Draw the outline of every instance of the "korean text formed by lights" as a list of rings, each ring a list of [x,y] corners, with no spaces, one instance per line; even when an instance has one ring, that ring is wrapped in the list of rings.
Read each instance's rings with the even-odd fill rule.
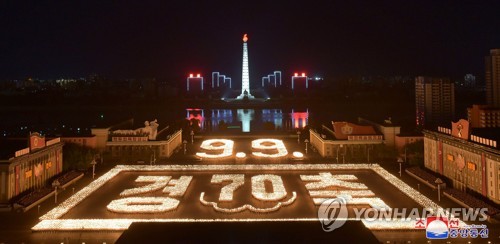
[[[365,195],[374,196],[374,194],[368,190],[368,188],[365,184],[357,182],[349,182],[352,181],[358,181],[357,177],[353,175],[333,175],[328,172],[322,172],[317,175],[300,175],[302,181],[314,181],[305,185],[315,204],[319,205],[327,199],[322,197],[318,198],[314,196],[327,196],[331,193],[327,188],[332,187],[343,189],[348,204],[367,204],[374,208],[381,208],[390,210],[391,208],[379,198],[375,197],[356,197]]]
[[[264,174],[251,177],[252,183],[252,196],[257,199],[263,201],[274,201],[281,200],[287,196],[287,194],[281,177],[277,175]],[[233,182],[221,188],[221,192],[219,197],[219,201],[224,201],[228,202],[233,201],[234,197],[233,196],[235,191],[245,183],[244,179],[245,175],[243,174],[225,174],[221,175],[213,175],[211,183],[221,183],[229,181]],[[200,201],[203,205],[210,206],[210,205],[217,211],[227,213],[235,213],[243,211],[247,209],[254,212],[265,213],[279,210],[283,206],[291,205],[296,200],[296,192],[292,192],[293,196],[288,200],[284,202],[280,202],[273,207],[269,208],[257,208],[248,204],[235,208],[225,208],[219,207],[217,203],[213,202],[208,202],[203,199],[205,194],[203,191],[200,195]],[[272,185],[273,192],[267,192],[265,188],[265,181]]]
[[[373,197],[374,193],[353,181],[357,181],[356,176],[352,175],[334,175],[329,171],[336,170],[370,170],[384,179],[418,204],[432,212],[443,211],[446,216],[453,216],[449,212],[378,165],[360,164],[279,164],[253,165],[166,165],[156,166],[134,165],[123,165],[117,166],[88,185],[61,204],[44,215],[40,217],[41,222],[31,229],[35,231],[66,230],[125,230],[134,222],[234,222],[275,221],[317,221],[317,218],[299,218],[281,219],[277,218],[267,219],[250,219],[246,218],[240,219],[217,219],[213,218],[193,219],[145,219],[137,218],[129,219],[125,218],[119,219],[59,219],[73,208],[122,172],[145,172],[168,171],[190,172],[205,171],[283,171],[296,170],[300,171],[321,170],[320,174],[306,174],[300,176],[301,181],[306,182],[306,187],[311,197],[317,199],[316,204],[321,198],[330,197],[338,192],[347,193],[353,197],[349,199],[351,204],[366,204],[368,197]],[[134,208],[145,203],[149,205],[153,204],[161,209],[153,209],[153,212],[163,211],[170,208],[174,209],[176,201],[165,202],[166,199],[156,199],[151,197],[147,199],[130,199],[117,202],[112,208],[119,206],[119,211],[123,211],[122,207],[129,208]],[[406,221],[404,219],[389,221],[362,221],[365,226],[370,229],[398,229],[415,230],[415,220]],[[243,205],[244,209],[227,209],[215,210],[232,213],[248,209],[254,212],[270,212],[283,206],[292,204],[297,195],[293,192],[293,196],[285,202],[278,203],[275,207],[263,209],[254,209],[249,205]],[[182,193],[186,191],[188,183],[192,178],[182,180],[174,182],[182,190],[174,192]],[[347,186],[352,189],[322,189],[326,187],[335,186],[339,181],[343,181],[342,186]],[[263,187],[259,184],[253,184],[253,191],[261,192]],[[270,178],[266,177],[266,181],[274,181],[274,185],[281,185],[276,177]],[[213,205],[216,203],[205,202],[200,194],[200,200],[203,205]],[[371,201],[376,206],[381,206],[383,202]],[[182,194],[175,194],[175,196],[182,196]],[[265,179],[254,179],[258,181]],[[145,210],[140,208],[140,212]],[[344,185],[347,180],[348,184]],[[465,224],[461,221],[461,225]]]
[[[199,78],[202,76],[199,74],[198,73],[196,77]]]
[[[189,74],[189,78],[193,78],[195,76],[193,74]]]

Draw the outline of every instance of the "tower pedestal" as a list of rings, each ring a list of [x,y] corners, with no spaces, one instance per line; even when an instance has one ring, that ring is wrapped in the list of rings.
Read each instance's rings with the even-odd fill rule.
[[[255,99],[255,97],[253,95],[249,94],[241,94],[235,99],[240,99],[240,100],[245,98],[246,97],[249,99]]]

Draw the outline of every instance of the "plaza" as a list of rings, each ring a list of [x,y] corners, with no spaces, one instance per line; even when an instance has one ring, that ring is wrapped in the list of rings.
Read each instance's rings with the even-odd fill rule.
[[[293,220],[316,221],[317,213],[314,199],[307,190],[299,179],[305,176],[310,176],[332,171],[343,176],[349,175],[353,176],[350,181],[356,181],[363,182],[372,193],[366,194],[372,198],[364,199],[355,205],[369,206],[377,203],[378,197],[382,198],[387,205],[410,208],[418,207],[422,204],[427,204],[426,208],[436,208],[436,204],[424,196],[412,191],[404,199],[398,194],[392,194],[398,188],[410,188],[405,184],[394,177],[388,182],[381,177],[390,177],[389,173],[376,165],[340,165],[308,164],[290,165],[192,165],[182,166],[178,165],[164,166],[118,166],[100,178],[57,208],[42,216],[40,224],[33,227],[34,231],[61,230],[125,230],[131,222],[211,222],[275,220],[280,221]],[[193,177],[192,185],[185,189],[186,195],[177,199],[181,202],[175,208],[164,211],[155,209],[150,212],[114,213],[109,210],[109,203],[120,198],[120,192],[136,185],[133,180],[142,175],[153,176],[170,176],[174,179],[188,175]],[[289,202],[286,206],[277,209],[273,209],[278,201],[263,202],[252,198],[252,190],[247,179],[259,173],[272,174],[283,179],[286,195],[282,203]],[[210,183],[210,179],[214,173],[221,175],[234,175],[239,173],[246,178],[241,188],[236,191],[229,201],[219,203],[225,211],[218,211],[210,207],[206,207],[206,201],[218,202],[217,196],[220,191],[220,185]],[[407,225],[381,226],[372,226],[371,229],[413,229],[416,223],[412,222]],[[136,195],[151,197],[158,197],[166,194],[159,190]],[[264,210],[262,211],[242,210],[230,211],[247,204]],[[343,185],[334,187],[336,189],[350,188]],[[92,212],[88,212],[88,208],[93,208]],[[155,218],[150,218],[153,213]],[[241,172],[250,172],[245,174]]]
[[[217,228],[225,223],[255,223],[252,228],[263,228],[269,224],[282,222],[286,226],[290,223],[291,228],[299,228],[294,223],[303,223],[306,227],[300,228],[321,228],[317,215],[319,205],[314,202],[323,196],[333,197],[340,192],[350,192],[354,199],[363,198],[362,202],[347,204],[350,222],[358,222],[379,240],[426,240],[424,231],[415,229],[415,221],[405,222],[394,221],[384,222],[354,221],[353,207],[363,207],[372,208],[381,202],[374,200],[379,199],[390,208],[421,208],[452,207],[457,205],[444,199],[437,203],[436,193],[422,187],[421,191],[416,191],[417,182],[406,175],[401,178],[395,175],[397,166],[357,163],[336,163],[332,160],[323,158],[311,148],[305,153],[304,137],[299,143],[295,138],[281,138],[287,150],[288,154],[280,159],[262,158],[252,155],[250,144],[261,136],[251,136],[247,138],[229,138],[234,140],[234,149],[230,157],[218,159],[201,159],[195,154],[200,152],[204,138],[197,137],[193,144],[189,143],[186,154],[180,149],[169,160],[158,165],[142,165],[132,161],[122,165],[110,165],[98,169],[96,180],[86,177],[73,194],[70,189],[64,190],[60,196],[64,201],[59,204],[43,203],[42,212],[34,208],[25,214],[34,217],[25,228],[34,232],[23,234],[24,238],[31,238],[58,241],[71,240],[116,242],[124,232],[131,238],[135,235],[127,231],[132,227],[150,223],[154,226],[176,226],[172,229],[183,228],[185,222],[210,228]],[[307,184],[315,182],[321,174],[339,177],[341,184],[331,185],[321,190],[333,192],[314,193],[307,188]],[[242,180],[241,186],[234,190],[230,200],[221,200],[223,187],[227,186],[232,181],[214,180],[217,175],[239,175]],[[146,198],[145,202],[137,202],[126,212],[110,211],[110,203],[127,198]],[[148,202],[151,198],[174,199],[175,204],[167,210],[155,210],[143,212],[137,210],[147,205],[159,206],[157,202]],[[172,195],[172,190],[165,192],[164,187],[176,187],[169,181],[178,181],[182,177],[191,177],[188,184]],[[264,179],[264,189],[256,190],[259,186],[252,182],[253,178],[264,175],[272,175],[276,177]],[[127,194],[123,193],[132,189],[138,189],[156,182],[160,185],[154,189]],[[277,198],[257,199],[254,192],[279,193]],[[293,157],[292,152],[302,152],[305,156],[299,160]],[[244,160],[236,158],[236,153],[242,151],[247,155]],[[151,177],[157,180],[141,181],[141,177]],[[10,240],[23,240],[19,235]],[[277,151],[265,151],[273,155]],[[498,230],[490,228],[492,234]],[[352,188],[352,182],[358,189]],[[358,184],[366,186],[360,189]],[[279,178],[278,183],[273,180]]]

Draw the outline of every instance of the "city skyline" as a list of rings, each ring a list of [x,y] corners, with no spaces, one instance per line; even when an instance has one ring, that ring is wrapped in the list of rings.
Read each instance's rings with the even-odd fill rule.
[[[49,78],[86,76],[92,72],[112,77],[155,77],[171,79],[183,78],[189,72],[209,73],[214,70],[220,70],[237,80],[241,79],[239,69],[238,40],[242,34],[247,33],[252,36],[252,48],[248,51],[253,61],[251,82],[259,81],[261,76],[273,70],[283,70],[317,72],[324,76],[353,75],[420,75],[461,77],[468,73],[484,77],[484,58],[490,49],[499,48],[500,36],[495,29],[500,23],[494,12],[499,3],[487,2],[468,4],[441,2],[398,3],[386,1],[381,3],[289,3],[285,4],[275,3],[257,4],[247,8],[235,3],[217,6],[206,3],[141,3],[121,2],[117,4],[84,2],[67,4],[17,3],[6,4],[0,11],[0,16],[5,35],[0,62],[0,79],[9,79],[29,77]]]

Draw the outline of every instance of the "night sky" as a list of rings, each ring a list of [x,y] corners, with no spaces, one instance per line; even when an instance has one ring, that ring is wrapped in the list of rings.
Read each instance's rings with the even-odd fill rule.
[[[317,3],[306,1],[261,2],[251,1],[205,2],[199,3],[178,1],[17,1],[0,4],[0,79],[80,77],[95,73],[114,78],[163,78],[176,80],[191,72],[201,72],[208,78],[211,71],[219,71],[235,78],[241,77],[242,35],[248,32],[251,79],[257,79],[275,70],[304,72],[328,76],[357,75],[432,75],[460,77],[467,73],[484,76],[484,56],[493,48],[500,48],[500,1],[439,1],[332,1]]]

